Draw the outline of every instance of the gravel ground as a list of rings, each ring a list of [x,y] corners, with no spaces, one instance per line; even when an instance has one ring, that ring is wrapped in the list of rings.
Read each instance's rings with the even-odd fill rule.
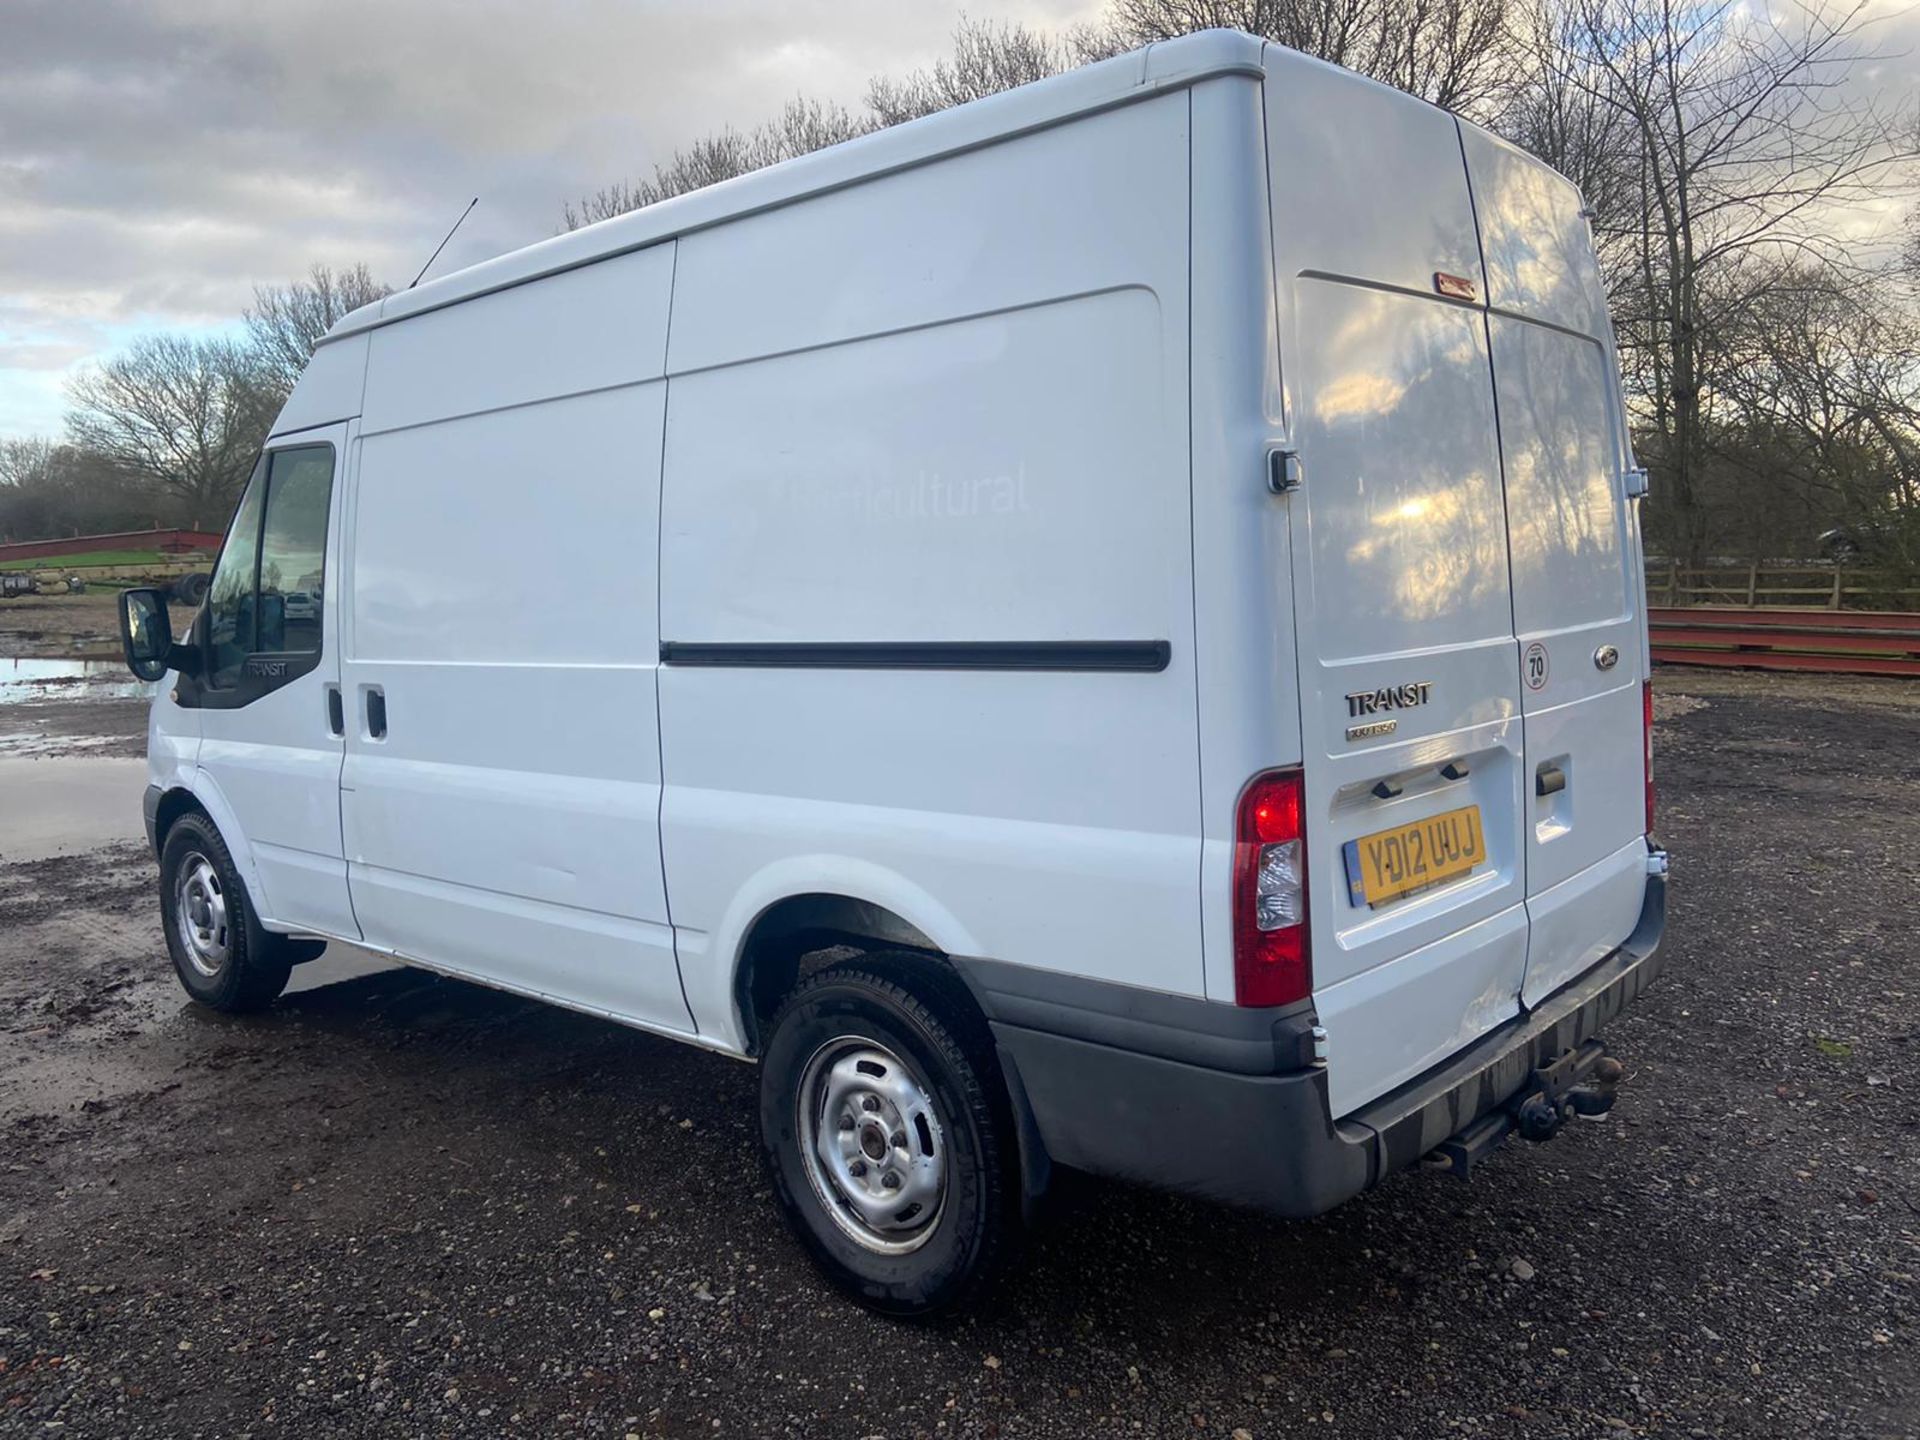
[[[1013,1279],[981,1311],[933,1325],[890,1324],[853,1309],[823,1288],[776,1219],[754,1158],[750,1067],[463,985],[387,968],[350,976],[325,959],[268,1015],[241,1023],[186,1008],[165,966],[147,856],[133,847],[0,869],[0,1434],[187,1435],[1399,1436],[1920,1435],[1920,1081],[1917,1077],[1920,686],[1673,672],[1660,679],[1661,832],[1677,856],[1666,976],[1606,1037],[1630,1072],[1615,1114],[1541,1147],[1510,1146],[1467,1185],[1416,1172],[1313,1223],[1287,1224],[1086,1180],[1065,1187]]]

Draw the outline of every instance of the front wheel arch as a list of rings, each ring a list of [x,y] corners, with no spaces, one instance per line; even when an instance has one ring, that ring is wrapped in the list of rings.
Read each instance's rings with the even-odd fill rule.
[[[155,810],[154,845],[156,860],[163,851],[168,832],[185,814],[196,813],[211,821],[211,817],[193,792],[183,787],[174,787],[163,794]]]

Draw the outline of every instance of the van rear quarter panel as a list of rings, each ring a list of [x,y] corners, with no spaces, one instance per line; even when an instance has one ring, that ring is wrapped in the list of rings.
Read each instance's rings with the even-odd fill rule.
[[[1200,994],[1199,839],[1188,461],[1188,97],[1162,96],[682,239],[675,287],[662,515],[661,639],[681,643],[1168,641],[1172,661],[1159,673],[661,666],[664,857],[684,981],[701,1030],[732,1032],[734,956],[747,925],[779,890],[800,883],[890,905],[948,949],[1170,991]]]

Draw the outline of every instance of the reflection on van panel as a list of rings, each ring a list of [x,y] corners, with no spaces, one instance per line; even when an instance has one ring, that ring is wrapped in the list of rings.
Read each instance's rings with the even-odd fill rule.
[[[1464,1169],[1504,1136],[1528,1096],[1531,1134],[1612,1102],[1615,1073],[1594,1033],[1656,973],[1666,861],[1651,841],[1640,545],[1613,346],[1578,193],[1556,174],[1431,106],[1241,34],[1213,32],[1161,44],[547,241],[355,311],[319,345],[239,506],[189,642],[170,643],[149,592],[129,592],[129,663],[157,679],[147,804],[170,954],[194,997],[230,1011],[271,1004],[292,966],[334,940],[756,1061],[767,1171],[801,1244],[857,1300],[899,1314],[951,1306],[990,1276],[1058,1164],[1298,1216],[1320,1212],[1440,1146]]]

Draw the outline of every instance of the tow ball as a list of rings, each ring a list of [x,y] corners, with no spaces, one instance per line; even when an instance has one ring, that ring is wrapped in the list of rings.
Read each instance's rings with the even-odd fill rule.
[[[1588,1040],[1547,1066],[1534,1069],[1518,1092],[1501,1107],[1479,1118],[1429,1153],[1428,1164],[1465,1179],[1475,1166],[1515,1132],[1528,1141],[1543,1142],[1554,1137],[1570,1117],[1597,1118],[1612,1110],[1623,1071],[1621,1064],[1606,1054],[1599,1040]]]
[[[1563,1088],[1555,1085],[1549,1073],[1536,1070],[1530,1078],[1528,1090],[1510,1107],[1517,1131],[1523,1139],[1537,1142],[1551,1139],[1568,1119],[1576,1115],[1587,1118],[1596,1118],[1609,1112],[1613,1106],[1623,1069],[1619,1062],[1601,1054],[1586,1078]]]

